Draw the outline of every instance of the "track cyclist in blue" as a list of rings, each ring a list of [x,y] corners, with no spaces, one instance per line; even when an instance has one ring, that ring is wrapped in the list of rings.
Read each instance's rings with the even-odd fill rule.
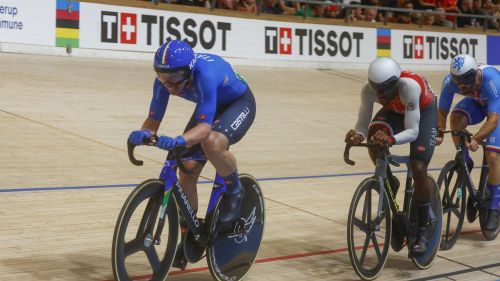
[[[450,74],[444,78],[439,102],[438,119],[438,136],[436,140],[438,146],[443,140],[443,133],[446,128],[446,120],[455,93],[465,96],[455,107],[451,113],[450,122],[452,129],[464,129],[469,125],[479,124],[486,116],[486,121],[467,145],[468,149],[465,153],[466,162],[469,170],[474,166],[468,150],[477,151],[479,147],[478,143],[486,140],[486,158],[489,166],[488,185],[492,197],[486,230],[495,230],[498,224],[500,193],[500,128],[498,124],[500,109],[500,72],[494,67],[487,65],[478,65],[472,56],[465,54],[459,54],[453,58],[450,67]],[[453,141],[458,145],[458,138]]]
[[[221,223],[231,223],[239,216],[241,204],[244,198],[244,190],[240,182],[235,157],[229,150],[229,146],[238,142],[245,134],[253,123],[256,112],[256,106],[254,96],[245,80],[234,71],[233,67],[219,56],[208,54],[195,54],[193,50],[185,41],[173,40],[164,43],[157,51],[154,58],[154,68],[156,75],[153,86],[153,95],[148,116],[142,126],[141,130],[133,131],[128,140],[137,145],[157,132],[166,110],[170,96],[177,96],[197,104],[190,120],[186,126],[184,133],[176,137],[160,136],[156,145],[162,149],[171,150],[178,146],[185,146],[189,148],[188,155],[203,153],[224,179],[227,185],[226,199],[222,208],[221,217]],[[179,181],[194,209],[198,210],[198,202],[196,184],[205,162],[191,161],[185,161],[186,168],[194,170],[192,174],[186,174],[179,170]]]

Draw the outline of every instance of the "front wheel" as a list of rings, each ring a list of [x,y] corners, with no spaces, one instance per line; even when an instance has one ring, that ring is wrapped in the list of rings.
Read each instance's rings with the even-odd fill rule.
[[[159,215],[164,197],[164,183],[156,178],[139,184],[131,193],[124,204],[118,218],[114,232],[112,248],[112,267],[115,280],[120,281],[128,281],[135,280],[139,276],[145,276],[154,281],[162,281],[166,279],[175,255],[179,231],[179,225],[177,209],[173,196],[170,196],[166,209],[165,223],[162,231],[161,240],[154,242],[154,235],[158,227]]]
[[[358,187],[354,193],[349,211],[347,227],[347,236],[349,256],[353,267],[358,276],[364,280],[373,280],[379,275],[384,266],[387,259],[391,236],[391,232],[392,228],[388,194],[383,191],[384,197],[380,199],[380,184],[378,180],[374,178],[367,178]],[[381,201],[381,206],[378,205]]]
[[[230,226],[219,224],[220,206],[224,196],[218,202],[209,221],[210,237],[209,247],[207,249],[207,260],[209,269],[214,279],[218,281],[236,281],[244,279],[250,270],[257,256],[261,244],[264,231],[265,216],[264,199],[261,189],[255,178],[247,174],[240,174],[240,181],[244,188],[246,193],[241,206],[241,217],[234,223]]]
[[[427,269],[431,267],[436,256],[438,251],[441,240],[441,235],[443,215],[443,209],[438,186],[431,175],[427,175],[432,181],[434,191],[431,196],[431,207],[436,217],[436,223],[433,234],[429,241],[427,246],[427,250],[421,255],[412,257],[413,263],[420,269]],[[410,220],[414,223],[418,222],[418,218],[416,204],[413,197],[412,204],[410,210]]]
[[[456,242],[461,231],[465,217],[466,205],[466,187],[463,180],[463,176],[460,176],[459,171],[460,171],[459,167],[455,161],[450,161],[442,169],[438,179],[439,190],[441,190],[443,220],[442,222],[443,234],[442,240],[440,246],[441,250],[447,250],[452,248]]]

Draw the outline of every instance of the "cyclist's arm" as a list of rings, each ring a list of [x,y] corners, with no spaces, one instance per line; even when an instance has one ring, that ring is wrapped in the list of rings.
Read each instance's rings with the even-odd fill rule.
[[[458,87],[451,80],[451,76],[447,75],[444,79],[442,85],[438,108],[438,114],[437,129],[444,131],[446,128],[446,122],[448,114],[450,110],[454,95],[458,91]]]
[[[212,125],[214,120],[217,104],[217,79],[213,72],[208,70],[204,73],[200,73],[195,82],[196,91],[200,94],[200,99],[195,110],[195,118],[197,125],[190,130],[184,133],[183,136],[188,146],[199,143],[208,137],[212,129]]]
[[[358,113],[358,118],[357,122],[355,126],[355,131],[360,134],[366,139],[368,132],[368,127],[370,123],[373,111],[373,105],[376,100],[376,96],[371,92],[369,88],[368,83],[366,83],[361,92],[361,102]]]
[[[486,91],[486,95],[488,100],[488,108],[487,119],[480,129],[472,138],[479,142],[486,138],[495,130],[498,125],[499,116],[500,110],[500,75],[497,71],[493,72],[497,75],[491,75],[491,73],[486,73],[486,70],[484,73],[482,91]]]
[[[150,105],[149,113],[147,118],[144,122],[141,128],[143,130],[148,130],[154,134],[158,131],[160,125],[166,111],[167,106],[170,94],[169,94],[167,89],[155,78],[153,89],[153,96]]]
[[[412,79],[406,79],[402,78],[404,79],[400,79],[400,87],[399,91],[401,100],[405,107],[404,121],[405,129],[401,132],[395,135],[394,136],[395,144],[403,144],[411,142],[417,139],[419,133],[420,111],[419,104],[421,92],[420,86],[417,82]]]

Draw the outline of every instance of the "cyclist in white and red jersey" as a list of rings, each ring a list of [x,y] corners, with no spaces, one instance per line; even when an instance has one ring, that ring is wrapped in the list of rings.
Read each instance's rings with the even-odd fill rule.
[[[430,236],[433,232],[436,224],[436,218],[431,207],[431,197],[433,184],[427,175],[427,167],[432,157],[435,145],[437,118],[437,108],[435,95],[425,78],[415,73],[407,71],[402,71],[398,63],[390,57],[379,57],[370,64],[368,72],[368,81],[364,86],[361,92],[361,103],[355,128],[346,134],[346,143],[357,144],[366,139],[370,143],[397,145],[410,143],[410,154],[415,190],[414,194],[418,209],[419,225],[419,232],[418,239],[412,250],[417,255],[425,252]],[[388,167],[388,178],[395,193],[399,187],[399,182]],[[372,119],[373,107],[375,101],[383,106]],[[376,156],[372,149],[369,154],[374,162]]]

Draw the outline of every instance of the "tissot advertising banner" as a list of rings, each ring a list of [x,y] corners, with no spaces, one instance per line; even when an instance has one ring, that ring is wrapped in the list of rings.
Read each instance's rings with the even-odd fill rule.
[[[392,30],[391,35],[391,56],[401,63],[422,64],[449,64],[452,57],[461,53],[466,53],[475,57],[478,62],[486,63],[486,52],[487,48],[485,35],[474,35],[454,33],[428,32],[397,30]]]
[[[53,46],[55,35],[55,0],[43,0],[39,1],[25,0],[0,0],[0,42],[16,43]]]
[[[88,3],[81,3],[80,19],[83,23],[80,28],[80,48],[110,49],[136,51],[154,51],[163,41],[171,39],[182,39],[193,45],[196,52],[208,52],[230,57],[253,58],[265,58],[281,60],[332,61],[346,61],[367,62],[376,56],[376,50],[371,46],[375,43],[376,33],[375,29],[277,22],[214,16],[203,14],[195,14],[114,6]]]

